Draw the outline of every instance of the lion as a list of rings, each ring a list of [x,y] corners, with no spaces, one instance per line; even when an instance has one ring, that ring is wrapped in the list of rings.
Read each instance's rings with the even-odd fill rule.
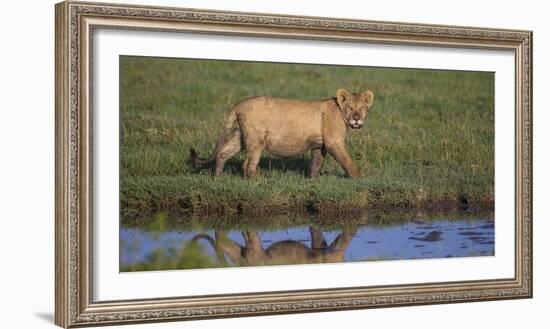
[[[251,230],[242,230],[242,238],[244,245],[232,240],[225,232],[216,230],[213,238],[208,234],[199,234],[194,236],[191,241],[196,244],[200,240],[206,240],[214,249],[220,264],[226,264],[226,258],[235,266],[275,265],[327,263],[342,262],[345,260],[345,253],[357,231],[357,227],[346,228],[336,237],[330,245],[326,241],[322,231],[318,228],[309,226],[309,231],[311,239],[309,247],[300,241],[288,240],[279,241],[272,244],[265,249],[262,245],[260,237],[257,231]]]
[[[215,162],[213,175],[221,176],[226,161],[241,151],[245,150],[245,159],[242,165],[244,177],[252,177],[257,175],[259,161],[263,151],[282,158],[298,157],[308,151],[312,152],[309,170],[309,177],[319,176],[325,156],[328,151],[351,178],[360,178],[360,171],[346,150],[345,139],[348,129],[357,130],[364,126],[368,110],[373,105],[374,93],[370,90],[360,93],[350,93],[344,89],[338,89],[335,98],[316,101],[309,101],[260,96],[245,99],[235,104],[226,119],[223,130],[211,155],[205,159],[199,158],[196,151],[191,147],[191,161],[197,168]]]

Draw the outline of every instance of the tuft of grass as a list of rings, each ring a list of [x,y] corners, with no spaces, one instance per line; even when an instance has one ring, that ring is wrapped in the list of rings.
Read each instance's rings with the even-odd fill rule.
[[[122,211],[141,211],[149,209],[178,209],[186,211],[237,212],[261,208],[286,210],[300,208],[316,209],[385,206],[415,206],[446,201],[458,203],[492,205],[494,197],[494,73],[293,64],[287,64],[134,57],[122,56],[120,60],[120,199]],[[208,170],[197,171],[188,163],[189,149],[193,147],[204,157],[212,151],[229,109],[240,100],[251,96],[264,95],[308,100],[331,98],[341,86],[357,93],[371,88],[375,94],[375,104],[369,112],[366,126],[361,131],[348,133],[347,149],[364,176],[356,181],[347,178],[337,163],[329,156],[318,179],[306,178],[309,154],[296,159],[281,159],[264,154],[260,163],[260,178],[243,179],[240,167],[244,156],[238,155],[228,162],[221,178],[212,178]]]
[[[194,269],[199,268],[218,268],[222,266],[216,262],[207,254],[202,246],[196,243],[188,242],[178,249],[167,249],[157,248],[147,256],[147,260],[145,261],[129,265],[121,265],[120,268],[121,272],[149,271],[156,270]]]

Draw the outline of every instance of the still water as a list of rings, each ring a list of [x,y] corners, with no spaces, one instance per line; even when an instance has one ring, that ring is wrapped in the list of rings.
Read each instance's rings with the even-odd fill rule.
[[[152,217],[149,225],[122,225],[120,232],[120,271],[131,271],[205,268],[220,267],[343,262],[395,260],[455,257],[486,256],[494,256],[494,221],[492,216],[461,218],[455,214],[450,219],[443,216],[426,220],[400,220],[395,223],[375,224],[368,223],[348,225],[340,228],[321,224],[295,225],[289,224],[265,228],[255,226],[251,229],[223,228],[213,228],[196,221],[188,225],[173,225],[163,216]]]

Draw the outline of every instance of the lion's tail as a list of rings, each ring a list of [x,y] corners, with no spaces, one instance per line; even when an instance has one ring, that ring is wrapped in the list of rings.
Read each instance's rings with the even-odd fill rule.
[[[213,248],[217,249],[217,245],[215,240],[207,234],[196,234],[191,240],[191,242],[196,243],[200,240],[203,239],[209,242]]]
[[[210,244],[214,249],[216,252],[217,257],[220,264],[226,264],[226,261],[223,252],[219,247],[217,243],[210,235],[206,234],[197,234],[192,238],[191,243],[193,243],[197,244],[199,240],[203,239],[210,243]]]
[[[224,124],[224,128],[218,139],[216,146],[214,150],[209,157],[205,159],[199,158],[199,157],[195,149],[191,148],[190,151],[190,159],[195,167],[201,167],[206,165],[214,161],[217,155],[230,135],[232,134],[237,127],[237,116],[235,110],[232,110],[227,117]]]

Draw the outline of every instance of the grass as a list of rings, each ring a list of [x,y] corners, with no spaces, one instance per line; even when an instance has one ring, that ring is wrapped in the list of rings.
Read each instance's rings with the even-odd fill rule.
[[[492,207],[494,194],[494,73],[285,64],[127,57],[120,59],[121,174],[120,179],[121,211],[170,210],[223,213],[265,210],[318,209],[429,205],[443,202],[477,204]],[[204,157],[213,150],[227,111],[239,100],[256,95],[263,95],[310,100],[333,97],[337,89],[342,87],[357,93],[371,88],[375,94],[375,102],[369,113],[366,127],[357,132],[350,132],[347,139],[348,151],[361,170],[363,179],[350,180],[332,158],[328,157],[319,179],[306,178],[309,154],[297,159],[280,159],[264,154],[260,164],[260,178],[244,179],[241,172],[242,153],[229,161],[221,178],[212,178],[209,170],[197,171],[188,162],[189,150],[192,146]]]

